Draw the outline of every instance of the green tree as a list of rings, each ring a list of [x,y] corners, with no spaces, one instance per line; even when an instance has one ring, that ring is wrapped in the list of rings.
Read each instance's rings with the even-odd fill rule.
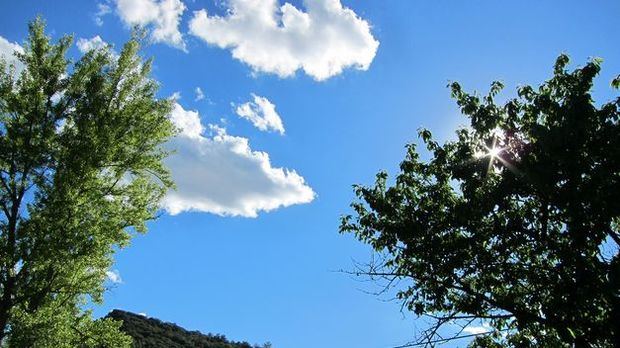
[[[464,115],[470,119],[470,127],[458,130],[456,140],[439,145],[426,129],[419,132],[430,158],[423,161],[414,143],[407,146],[407,154],[393,183],[389,183],[386,172],[378,173],[375,185],[354,187],[358,200],[352,204],[355,214],[343,217],[340,232],[353,232],[359,240],[372,246],[382,257],[365,274],[406,282],[397,291],[397,297],[415,314],[429,317],[432,325],[409,345],[430,345],[465,336],[454,324],[464,326],[483,321],[490,330],[477,336],[472,345],[489,346],[617,346],[620,342],[620,120],[620,98],[597,106],[590,93],[601,62],[595,59],[572,71],[567,70],[568,56],[562,55],[556,60],[553,77],[537,88],[526,86],[518,88],[518,97],[499,105],[493,100],[504,86],[495,81],[486,97],[465,93],[458,83],[450,83],[452,94]],[[619,76],[611,83],[616,89],[620,84]]]
[[[156,99],[157,83],[149,77],[152,62],[139,58],[139,41],[136,37],[125,44],[119,57],[108,48],[90,51],[72,65],[65,57],[73,39],[64,36],[55,44],[45,35],[43,21],[38,19],[29,24],[29,36],[22,53],[15,54],[24,67],[20,72],[4,61],[0,62],[0,343],[18,347],[122,347],[130,345],[130,339],[119,331],[120,323],[110,319],[94,320],[86,304],[100,302],[104,291],[106,272],[111,265],[114,251],[128,244],[133,233],[146,231],[145,222],[155,217],[160,200],[172,183],[162,160],[167,155],[160,145],[173,134],[174,128],[166,117],[171,106],[169,101]]]

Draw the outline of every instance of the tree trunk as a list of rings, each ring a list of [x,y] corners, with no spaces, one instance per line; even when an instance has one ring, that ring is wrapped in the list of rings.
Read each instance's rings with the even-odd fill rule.
[[[16,279],[15,274],[15,266],[17,262],[16,252],[17,224],[21,197],[16,197],[14,196],[10,212],[11,216],[7,216],[8,223],[7,236],[7,249],[5,265],[5,280],[2,287],[3,292],[0,301],[0,348],[3,344],[7,333],[7,327],[9,323],[10,315],[13,304],[13,297]]]

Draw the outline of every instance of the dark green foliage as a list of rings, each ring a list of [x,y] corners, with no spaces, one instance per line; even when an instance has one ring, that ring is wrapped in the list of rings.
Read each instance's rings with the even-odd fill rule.
[[[121,330],[133,338],[133,347],[138,348],[247,348],[270,347],[268,343],[263,346],[250,345],[248,342],[236,342],[227,340],[225,336],[221,335],[203,334],[197,331],[188,331],[172,323],[166,323],[154,318],[150,318],[119,310],[114,310],[106,317],[122,321]]]
[[[493,99],[503,86],[497,82],[492,84],[490,93],[483,97],[465,93],[457,82],[450,85],[454,97],[472,126],[457,131],[457,139],[441,145],[434,141],[429,130],[420,131],[420,136],[431,156],[430,160],[422,161],[414,143],[407,146],[408,151],[393,185],[388,185],[387,173],[378,173],[375,186],[355,186],[359,200],[351,205],[357,214],[343,217],[340,232],[351,232],[383,255],[383,262],[370,270],[368,274],[406,280],[407,284],[397,295],[410,310],[433,319],[435,324],[414,343],[431,345],[440,327],[454,333],[457,328],[484,320],[490,325],[489,333],[472,343],[481,346],[613,346],[620,343],[620,97],[601,105],[595,104],[590,93],[601,62],[596,59],[573,71],[567,71],[568,57],[562,54],[557,60],[552,78],[537,88],[526,86],[518,88],[518,97],[498,106]],[[619,88],[618,78],[611,85]]]
[[[55,45],[45,34],[43,21],[38,19],[29,25],[29,36],[22,53],[16,55],[24,69],[18,73],[0,58],[0,345],[8,343],[12,347],[127,347],[131,341],[117,329],[120,324],[110,320],[94,321],[85,304],[101,302],[107,271],[111,264],[114,251],[128,244],[132,231],[145,232],[145,222],[155,217],[160,200],[172,183],[162,160],[168,154],[160,147],[173,133],[173,126],[167,117],[171,102],[155,98],[158,84],[149,77],[151,63],[138,57],[139,43],[135,38],[126,44],[117,58],[106,48],[89,52],[73,64],[64,57],[73,40],[63,36]]]

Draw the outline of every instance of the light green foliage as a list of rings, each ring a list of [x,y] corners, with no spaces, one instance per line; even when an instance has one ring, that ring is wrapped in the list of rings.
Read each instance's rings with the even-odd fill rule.
[[[30,24],[28,40],[23,53],[17,56],[26,68],[16,77],[4,61],[0,64],[0,340],[12,346],[59,347],[123,347],[129,344],[128,338],[119,333],[118,323],[107,320],[93,321],[89,312],[83,310],[86,303],[102,301],[106,271],[111,266],[114,249],[128,245],[132,231],[145,232],[145,222],[155,217],[160,200],[172,183],[168,172],[161,162],[167,154],[160,145],[173,134],[173,127],[167,118],[171,105],[169,101],[156,99],[157,83],[149,78],[151,63],[138,57],[139,43],[135,38],[126,44],[117,58],[108,49],[92,50],[72,65],[64,57],[73,40],[65,36],[53,45],[45,34],[43,21],[38,19]]]
[[[489,95],[483,97],[465,93],[458,83],[451,84],[452,95],[471,122],[471,127],[457,131],[457,139],[441,145],[434,141],[429,131],[423,130],[420,135],[430,155],[430,161],[422,160],[415,145],[410,146],[393,185],[389,186],[387,173],[378,173],[376,185],[369,187],[356,186],[355,191],[360,200],[354,203],[355,216],[344,216],[341,226],[341,232],[351,232],[384,256],[383,263],[370,270],[369,274],[405,279],[407,285],[397,294],[411,311],[432,318],[434,325],[414,342],[431,346],[458,331],[459,327],[486,321],[489,325],[489,334],[475,340],[474,345],[494,347],[499,346],[612,346],[619,342],[620,302],[620,229],[620,98],[597,107],[590,93],[601,62],[595,59],[575,71],[567,71],[568,57],[562,54],[556,62],[553,77],[538,88],[527,86],[518,89],[519,97],[498,106],[493,99],[503,86],[493,82]]]

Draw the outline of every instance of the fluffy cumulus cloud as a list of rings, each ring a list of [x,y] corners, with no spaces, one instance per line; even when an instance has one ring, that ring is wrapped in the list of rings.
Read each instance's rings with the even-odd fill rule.
[[[21,71],[24,67],[22,63],[15,57],[14,52],[23,52],[23,48],[19,44],[10,42],[6,39],[0,35],[0,55],[7,63],[15,66],[17,72]]]
[[[197,112],[185,109],[177,103],[173,108],[170,118],[179,130],[179,134],[166,145],[177,152],[167,158],[166,163],[170,169],[177,186],[176,190],[170,191],[163,201],[163,208],[173,215],[186,211],[200,211],[226,216],[256,217],[260,211],[269,211],[282,207],[311,202],[316,195],[302,177],[294,171],[273,166],[267,153],[251,149],[247,138],[229,135],[225,129],[212,125],[204,127]]]
[[[151,35],[154,41],[159,42],[163,42],[175,47],[185,50],[185,43],[179,29],[181,17],[186,8],[181,0],[116,0],[117,13],[126,24],[131,26],[136,25],[148,27],[152,27],[152,31]]]
[[[193,139],[200,138],[203,133],[205,129],[201,122],[198,112],[190,110],[186,110],[179,104],[175,102],[173,106],[172,112],[170,113],[169,118],[176,127],[180,133],[179,137],[187,137]]]
[[[76,43],[78,50],[83,54],[84,54],[92,50],[98,50],[107,49],[107,53],[110,54],[111,59],[117,60],[120,56],[118,52],[112,48],[112,46],[101,38],[99,35],[97,35],[89,39],[83,38],[79,38]]]
[[[305,11],[297,8],[289,3],[279,4],[279,0],[228,0],[229,10],[226,16],[210,16],[205,9],[195,12],[190,22],[190,33],[213,45],[231,50],[233,57],[251,66],[255,71],[273,73],[283,77],[293,76],[299,68],[317,80],[324,80],[340,73],[346,68],[351,67],[366,71],[375,57],[379,42],[372,36],[369,23],[350,9],[343,6],[339,0],[304,0]]]
[[[275,109],[275,105],[266,98],[252,94],[253,100],[237,106],[235,111],[237,115],[250,121],[254,126],[263,131],[276,131],[283,135],[285,132],[282,121]]]
[[[78,39],[76,45],[81,53],[86,53],[92,50],[97,50],[105,48],[108,44],[104,41],[102,39],[98,34],[97,36],[95,36],[90,39],[82,38]]]

